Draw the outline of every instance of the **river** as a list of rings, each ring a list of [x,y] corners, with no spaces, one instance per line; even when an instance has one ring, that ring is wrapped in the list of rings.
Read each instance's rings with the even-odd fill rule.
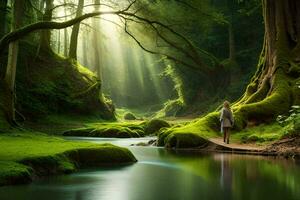
[[[105,167],[94,169],[84,170],[70,175],[66,175],[44,178],[27,185],[0,187],[0,194],[1,200],[190,200],[223,199],[239,199],[246,200],[273,199],[271,200],[291,199],[300,200],[300,166],[295,161],[258,156],[225,154],[218,153],[212,154],[190,153],[184,152],[168,151],[163,148],[153,147],[148,147],[130,146],[130,144],[148,141],[151,138],[123,139],[113,139],[85,138],[73,137],[68,139],[81,141],[86,140],[98,143],[109,142],[118,145],[128,147],[138,159],[137,163],[129,166],[121,167]]]

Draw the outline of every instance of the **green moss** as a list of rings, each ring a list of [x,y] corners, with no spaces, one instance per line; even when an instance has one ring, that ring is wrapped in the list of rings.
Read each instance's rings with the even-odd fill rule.
[[[126,138],[131,138],[142,137],[147,135],[154,134],[158,133],[160,129],[172,126],[168,122],[158,119],[153,119],[146,122],[132,121],[134,122],[116,122],[86,123],[84,126],[86,127],[77,128],[68,130],[63,133],[63,135],[68,136],[75,136],[96,137],[103,137]]]
[[[268,96],[266,96],[263,100],[247,104],[234,104],[233,108],[235,119],[235,127],[237,130],[241,130],[246,127],[248,121],[256,121],[257,123],[261,123],[267,121],[272,121],[280,114],[288,112],[293,100],[292,98],[292,90],[289,84],[289,79],[284,73],[281,69],[279,69],[273,81],[273,88],[272,93]]]
[[[260,101],[264,99],[267,95],[267,92],[268,94],[270,87],[270,83],[269,85],[270,79],[268,78],[266,78],[263,82],[261,87],[255,92],[250,96],[248,98],[245,103],[247,104]]]
[[[145,126],[145,134],[148,135],[153,134],[157,134],[160,130],[162,128],[170,127],[171,125],[167,122],[163,120],[159,119],[153,119],[149,121],[148,121]]]
[[[0,135],[0,146],[5,147],[5,148],[0,149],[0,185],[12,184],[29,182],[34,174],[40,176],[63,173],[71,173],[79,167],[90,167],[109,164],[122,164],[135,162],[136,160],[132,153],[127,149],[108,144],[102,144],[102,145],[85,142],[72,142],[61,139],[62,138],[51,137],[41,134],[33,133],[21,133]]]
[[[69,130],[64,132],[65,137],[66,136],[77,136],[96,137],[108,137],[123,138],[140,137],[145,135],[144,132],[144,127],[145,123],[143,122],[109,122],[107,123],[89,123],[85,125],[86,127],[74,129]]]
[[[165,104],[164,109],[163,107],[164,116],[178,116],[183,110],[185,106],[184,102],[183,101],[181,98],[177,98],[179,99],[171,100],[167,101]]]
[[[249,128],[247,128],[239,132],[234,132],[231,137],[233,141],[238,142],[247,143],[251,142],[260,143],[268,142],[277,140],[283,137],[284,135],[284,131],[283,129],[278,123],[274,122],[275,123],[267,124],[263,124]]]
[[[168,135],[166,139],[167,141],[167,142],[165,146],[168,148],[168,147],[183,148],[189,148],[198,147],[207,144],[208,141],[199,135],[198,134],[190,133],[183,133],[185,134],[179,133],[175,133]]]
[[[5,185],[19,183],[29,183],[31,180],[31,175],[32,171],[30,167],[13,161],[0,161],[0,186]]]
[[[172,127],[159,133],[158,136],[158,145],[160,146],[175,147],[189,147],[189,145],[191,145],[190,147],[200,146],[207,138],[214,137],[218,136],[219,124],[219,113],[217,112],[213,112],[204,117],[182,126],[176,127]]]
[[[77,114],[96,115],[104,119],[115,119],[114,114],[114,107],[107,101],[103,97],[101,93],[101,84],[94,73],[76,62],[61,57],[55,54],[50,54],[44,53],[33,59],[36,55],[35,46],[25,43],[20,44],[21,52],[17,67],[16,88],[19,101],[17,103],[18,111],[22,113],[27,119],[37,119],[51,114],[68,113]],[[32,51],[27,49],[35,49]]]
[[[272,92],[267,97],[266,92],[268,90],[263,87],[262,90],[257,93],[252,94],[254,101],[248,104],[245,103],[246,99],[235,104],[234,103],[233,109],[235,121],[235,130],[242,131],[247,126],[248,122],[254,122],[254,124],[259,124],[265,122],[273,121],[279,114],[287,112],[292,104],[293,100],[292,95],[292,90],[289,84],[290,80],[281,69],[278,69],[273,80]],[[192,123],[179,127],[170,129],[159,134],[158,144],[161,145],[170,146],[174,145],[174,141],[183,140],[178,143],[184,143],[188,144],[189,137],[182,137],[178,135],[192,134],[201,138],[214,137],[218,135],[220,124],[218,119],[219,117],[219,113],[211,113],[204,117]],[[267,134],[263,135],[253,134],[249,134],[240,140],[249,141],[257,141],[261,142],[274,140],[279,138],[279,135]],[[261,97],[253,97],[259,94],[260,93]]]
[[[128,112],[124,114],[124,119],[127,120],[136,120],[137,119],[135,115],[133,113],[129,112]]]

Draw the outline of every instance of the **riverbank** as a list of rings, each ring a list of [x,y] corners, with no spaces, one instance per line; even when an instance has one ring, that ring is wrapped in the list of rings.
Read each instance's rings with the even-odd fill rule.
[[[84,127],[72,129],[63,132],[63,136],[70,136],[91,137],[96,137],[119,138],[134,138],[143,137],[151,135],[156,135],[162,129],[172,127],[169,123],[163,120],[159,119],[152,119],[148,121],[130,121],[108,122],[100,122],[88,123],[83,126]]]
[[[71,173],[76,171],[81,168],[102,166],[103,165],[125,165],[133,163],[137,161],[133,154],[128,149],[109,144],[96,144],[88,142],[73,142],[65,140],[61,138],[49,136],[45,134],[20,131],[14,133],[0,134],[0,146],[2,147],[0,150],[0,186],[7,185],[28,183],[40,177],[61,174]]]
[[[241,154],[254,155],[267,156],[271,156],[289,158],[300,160],[300,136],[294,137],[285,138],[277,140],[273,142],[266,144],[260,144],[260,145],[253,143],[249,144],[235,143],[226,144],[222,142],[222,138],[217,138],[203,139],[202,145],[197,147],[189,148],[171,148],[178,151],[194,152],[211,153],[220,153]],[[167,147],[167,149],[172,149],[170,148]]]

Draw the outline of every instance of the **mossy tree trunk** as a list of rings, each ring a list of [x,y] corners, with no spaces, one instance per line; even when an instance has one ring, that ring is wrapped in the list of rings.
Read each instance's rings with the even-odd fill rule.
[[[95,29],[95,31],[93,31],[93,43],[94,55],[95,63],[94,61],[96,72],[97,72],[97,76],[100,82],[101,82],[102,78],[101,61],[101,55],[99,43],[100,26],[100,20],[97,20],[95,17],[92,22],[93,26]],[[94,3],[96,4],[95,7],[95,12],[99,12],[100,10],[100,6],[97,5],[100,5],[100,0],[95,0]]]
[[[265,36],[263,48],[259,61],[256,73],[249,84],[245,93],[241,99],[234,105],[234,111],[237,121],[237,127],[242,128],[246,126],[249,121],[256,123],[259,123],[268,120],[273,119],[280,114],[287,112],[293,104],[299,103],[300,96],[297,81],[299,81],[300,71],[300,1],[286,0],[262,0],[263,12],[265,27]]]
[[[42,51],[52,52],[51,45],[50,47],[51,37],[51,30],[49,29],[45,30],[42,30],[40,34],[40,43],[39,50]],[[53,4],[53,0],[44,0],[41,2],[41,6],[42,8],[44,7],[44,3],[46,4],[45,9],[43,16],[43,21],[50,21],[52,20],[52,16]]]
[[[8,60],[7,63],[6,71],[4,79],[5,88],[4,92],[6,94],[4,95],[6,99],[5,99],[4,103],[6,104],[5,106],[7,117],[9,122],[14,123],[15,121],[15,96],[16,98],[15,89],[15,84],[16,72],[18,53],[19,45],[18,41],[14,41],[9,44]],[[13,14],[11,28],[12,31],[18,28],[22,25],[22,19],[24,16],[24,8],[25,0],[14,0],[13,3]]]
[[[78,23],[74,25],[73,26],[70,41],[69,58],[77,60],[77,52],[78,38],[80,26],[80,23]],[[76,14],[76,18],[81,16],[83,11],[84,1],[85,0],[79,0],[78,3]]]

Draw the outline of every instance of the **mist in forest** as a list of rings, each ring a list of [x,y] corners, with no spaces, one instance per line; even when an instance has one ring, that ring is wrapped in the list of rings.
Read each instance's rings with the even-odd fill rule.
[[[112,100],[117,107],[122,107],[135,108],[153,106],[159,109],[164,103],[170,99],[175,98],[177,94],[174,90],[174,83],[170,78],[164,75],[166,65],[164,61],[160,56],[152,55],[141,48],[126,34],[122,25],[122,21],[118,16],[112,15],[102,15],[104,16],[88,19],[82,23],[79,33],[78,39],[77,58],[78,62],[95,73],[101,82],[104,95]],[[68,46],[68,41],[71,36],[71,27],[63,30],[56,30],[52,32],[52,40],[57,41],[52,44],[55,50],[58,54],[67,55],[68,49],[63,49]],[[93,5],[95,1],[85,2],[85,6],[82,13],[86,13],[99,10],[103,11],[110,10],[106,5],[88,7],[89,4]],[[59,21],[59,16],[67,16],[71,14],[70,10],[64,8],[59,10],[55,14]],[[63,20],[68,20],[68,17],[64,17]]]

